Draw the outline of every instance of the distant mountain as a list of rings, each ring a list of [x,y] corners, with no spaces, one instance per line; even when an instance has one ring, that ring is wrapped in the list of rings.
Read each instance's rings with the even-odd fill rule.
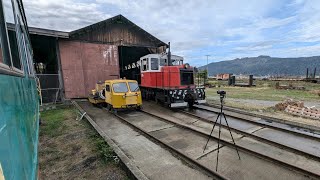
[[[320,74],[320,56],[307,57],[291,58],[279,58],[267,56],[257,56],[259,57],[254,57],[238,58],[233,60],[210,63],[208,66],[209,75],[215,75],[221,73],[244,74],[252,74],[256,76],[275,75],[289,75],[293,76],[300,75],[306,75],[306,69],[309,68],[309,74],[313,72],[316,66],[317,70],[316,76]],[[207,68],[207,65],[199,67],[199,69],[203,70]]]

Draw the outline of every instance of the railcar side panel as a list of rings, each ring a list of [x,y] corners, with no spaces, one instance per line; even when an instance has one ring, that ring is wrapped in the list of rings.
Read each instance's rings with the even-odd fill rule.
[[[38,97],[35,79],[4,75],[0,74],[0,115],[0,161],[4,175],[6,179],[36,179],[37,175],[36,173],[38,168],[38,159],[37,154],[39,123],[39,110]]]

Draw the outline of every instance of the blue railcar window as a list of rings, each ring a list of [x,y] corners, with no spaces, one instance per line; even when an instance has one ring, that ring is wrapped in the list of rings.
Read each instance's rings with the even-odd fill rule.
[[[11,54],[6,57],[10,58],[7,60],[11,63],[7,63],[9,64],[13,67],[17,69],[22,70],[22,66],[20,58],[19,43],[17,40],[17,34],[21,34],[21,32],[15,32],[17,29],[15,25],[17,24],[16,22],[15,15],[16,13],[14,12],[13,3],[12,1],[4,1],[4,3],[0,5],[2,6],[0,7],[4,9],[4,13],[3,13],[5,21],[4,22],[6,23],[4,27],[5,27],[4,30],[7,26],[6,34],[7,40],[6,44],[8,45],[9,44],[8,48],[10,53]],[[8,26],[11,26],[11,29],[13,26],[13,30],[9,30]],[[16,7],[16,9],[20,9],[18,8]],[[15,0],[14,3],[16,3]],[[11,58],[11,62],[10,61]]]
[[[20,54],[19,51],[17,42],[16,33],[13,31],[9,30],[8,32],[10,48],[11,50],[11,54],[13,66],[16,68],[21,69],[21,64],[19,54]]]
[[[1,0],[0,1],[0,63],[6,64],[6,65],[10,66],[11,64],[10,56],[10,52],[8,46],[8,40],[6,26],[5,15],[3,10],[4,8],[2,7],[4,7]]]
[[[128,92],[128,90],[127,83],[123,82],[119,83],[115,83],[111,86],[113,86],[113,91],[116,93],[124,93]]]

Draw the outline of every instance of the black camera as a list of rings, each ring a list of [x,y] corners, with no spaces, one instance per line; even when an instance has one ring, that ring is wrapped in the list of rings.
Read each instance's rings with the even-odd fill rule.
[[[219,91],[218,89],[217,94],[222,95],[226,95],[226,91],[220,90]]]

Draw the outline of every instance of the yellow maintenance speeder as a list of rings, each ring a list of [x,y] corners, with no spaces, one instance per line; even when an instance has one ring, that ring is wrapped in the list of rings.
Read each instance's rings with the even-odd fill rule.
[[[131,108],[136,109],[141,109],[142,107],[142,99],[140,90],[137,81],[133,80],[121,79],[118,79],[114,80],[107,80],[104,82],[98,82],[96,85],[95,89],[93,89],[91,94],[89,96],[89,101],[94,104],[105,104],[107,107],[107,109],[115,111],[122,109],[127,109]]]

